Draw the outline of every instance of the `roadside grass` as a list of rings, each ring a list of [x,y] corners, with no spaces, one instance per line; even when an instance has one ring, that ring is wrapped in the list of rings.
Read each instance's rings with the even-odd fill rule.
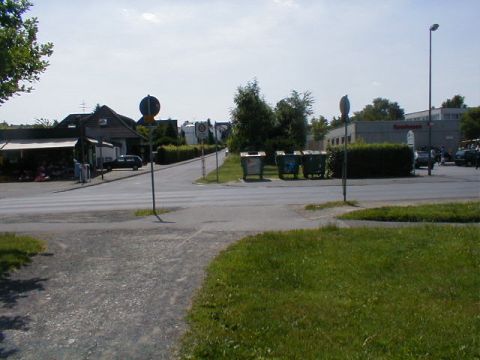
[[[420,227],[394,228],[363,228],[341,229],[331,226],[315,230],[300,230],[283,233],[271,232],[245,238],[224,251],[210,264],[203,287],[196,296],[188,317],[190,327],[183,339],[179,355],[184,359],[357,359],[361,358],[394,359],[442,358],[446,359],[475,358],[479,356],[479,323],[478,312],[480,280],[478,273],[480,258],[478,228],[473,226],[424,225]]]
[[[472,201],[470,202],[463,202],[430,204],[413,206],[391,206],[369,209],[364,209],[355,211],[339,216],[340,219],[357,220],[387,221],[410,222],[438,222],[467,223],[480,222],[480,201]]]
[[[18,268],[31,262],[31,257],[45,249],[45,244],[37,239],[27,236],[20,236],[10,233],[0,233],[0,278],[4,277],[8,272],[16,268]]]
[[[138,217],[142,217],[155,215],[155,212],[154,214],[153,209],[139,209],[135,211],[134,215]],[[156,209],[156,214],[159,215],[167,213],[168,213],[172,210],[161,208],[160,209]]]
[[[236,181],[243,178],[243,171],[241,165],[240,156],[237,154],[229,154],[226,158],[224,162],[219,168],[219,183],[225,183],[229,182]],[[276,166],[272,165],[264,165],[264,171],[263,178],[278,178],[278,174]],[[208,174],[203,180],[203,178],[197,179],[197,183],[211,184],[217,182],[216,173],[216,169]],[[259,179],[259,176],[252,176],[247,177],[247,180],[254,180]]]
[[[350,200],[352,201],[333,201],[324,203],[316,204],[309,204],[305,206],[305,210],[313,211],[326,209],[331,208],[348,206],[353,207],[357,207],[358,205],[358,201],[354,200]]]

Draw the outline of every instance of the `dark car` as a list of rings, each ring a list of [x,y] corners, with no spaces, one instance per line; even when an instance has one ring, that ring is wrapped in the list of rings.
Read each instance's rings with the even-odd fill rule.
[[[415,168],[419,168],[423,166],[428,167],[428,151],[415,151],[414,157],[415,161]],[[435,168],[434,167],[434,161],[435,161],[434,157],[431,157],[431,169]]]
[[[463,150],[459,150],[456,152],[454,162],[455,160],[455,165],[460,166],[464,165],[469,166],[473,166],[476,162],[476,157],[480,155],[478,152],[472,149],[465,149]]]
[[[116,159],[112,161],[104,162],[103,167],[109,171],[116,168],[130,168],[134,170],[139,170],[137,169],[143,166],[142,160],[139,156],[135,155],[122,155]]]

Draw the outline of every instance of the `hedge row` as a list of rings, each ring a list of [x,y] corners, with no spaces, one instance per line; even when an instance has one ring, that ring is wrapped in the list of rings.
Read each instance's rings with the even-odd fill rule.
[[[156,164],[169,164],[183,161],[195,158],[201,156],[201,145],[183,145],[181,146],[169,145],[157,147],[157,152],[155,160]],[[215,152],[215,145],[204,145],[204,154],[207,154]]]
[[[411,150],[407,145],[399,144],[353,144],[347,146],[347,174],[348,178],[396,177],[400,177],[409,176],[412,170],[413,154]],[[327,174],[332,177],[337,178],[342,177],[342,167],[344,151],[343,146],[334,146],[327,149]]]

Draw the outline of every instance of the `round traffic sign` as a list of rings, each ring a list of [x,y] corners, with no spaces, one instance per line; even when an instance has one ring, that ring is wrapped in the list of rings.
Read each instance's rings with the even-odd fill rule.
[[[148,95],[148,96],[142,99],[139,106],[140,112],[145,116],[154,116],[158,114],[160,110],[160,103],[158,99],[152,96]]]

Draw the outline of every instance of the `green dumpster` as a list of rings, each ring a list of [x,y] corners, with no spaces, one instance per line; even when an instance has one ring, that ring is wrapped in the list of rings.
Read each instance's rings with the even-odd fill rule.
[[[277,166],[279,178],[283,179],[283,175],[290,174],[294,175],[294,178],[297,178],[301,161],[301,152],[299,151],[288,152],[282,151],[276,151],[276,155],[275,160]]]
[[[326,152],[308,150],[303,151],[302,163],[303,167],[303,174],[305,178],[316,176],[318,176],[323,179],[325,174],[326,160]]]
[[[261,152],[240,152],[241,161],[241,165],[243,170],[243,179],[246,180],[247,176],[252,175],[259,175],[260,179],[263,179],[264,160],[267,153],[259,151]]]

